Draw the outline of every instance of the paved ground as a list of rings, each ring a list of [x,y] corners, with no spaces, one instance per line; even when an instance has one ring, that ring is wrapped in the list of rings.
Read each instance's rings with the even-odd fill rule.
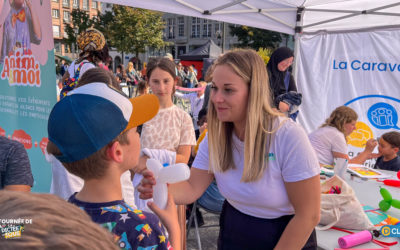
[[[200,209],[203,215],[205,223],[202,227],[199,228],[199,232],[201,241],[202,250],[217,250],[217,242],[219,231],[219,215],[213,214]],[[191,228],[189,236],[187,238],[187,250],[198,250],[199,248],[194,228]]]

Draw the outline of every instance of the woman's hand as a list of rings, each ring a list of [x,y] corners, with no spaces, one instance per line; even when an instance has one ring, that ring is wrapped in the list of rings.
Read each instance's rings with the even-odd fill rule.
[[[203,124],[199,129],[200,134],[202,134],[203,133],[206,128],[207,130],[207,123],[206,122],[204,123]]]
[[[139,197],[144,200],[149,199],[153,197],[153,186],[156,185],[156,181],[152,172],[151,170],[146,169],[141,173],[143,176],[143,178],[137,188],[138,192],[140,193]]]
[[[281,101],[280,103],[279,101],[279,111],[280,111],[284,113],[289,111],[289,105],[286,103]]]
[[[366,144],[365,151],[368,152],[372,152],[378,144],[377,140],[376,140],[372,138],[370,139],[366,142]]]

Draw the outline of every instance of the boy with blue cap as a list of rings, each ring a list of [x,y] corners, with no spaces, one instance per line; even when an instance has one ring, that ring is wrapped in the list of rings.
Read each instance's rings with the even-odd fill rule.
[[[120,177],[122,173],[137,165],[140,152],[140,141],[136,128],[156,115],[159,107],[158,98],[153,95],[144,95],[130,100],[122,93],[104,83],[94,82],[75,89],[53,107],[48,122],[49,143],[47,147],[48,152],[58,158],[69,172],[80,177],[84,180],[84,185],[81,191],[72,195],[69,201],[85,210],[93,220],[112,232],[119,247],[129,249],[170,249],[171,245],[165,235],[165,231],[157,217],[152,214],[132,208],[123,201],[122,197]],[[169,197],[166,209],[162,210],[152,203],[148,206],[159,216],[169,233],[171,243],[174,249],[180,249],[179,228],[176,210],[172,197]]]

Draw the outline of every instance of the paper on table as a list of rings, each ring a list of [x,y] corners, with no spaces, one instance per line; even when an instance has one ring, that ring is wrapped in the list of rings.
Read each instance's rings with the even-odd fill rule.
[[[365,165],[353,164],[349,164],[347,170],[352,173],[360,177],[365,178],[377,178],[379,179],[384,178],[388,178],[391,177],[374,169],[369,168],[364,166]]]

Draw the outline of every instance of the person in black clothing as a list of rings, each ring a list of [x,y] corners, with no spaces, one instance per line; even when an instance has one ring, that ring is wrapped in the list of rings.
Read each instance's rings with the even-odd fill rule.
[[[267,65],[267,69],[269,77],[269,81],[272,97],[273,105],[280,111],[284,113],[288,112],[289,115],[296,113],[295,117],[290,117],[296,119],[297,113],[294,106],[299,106],[301,103],[301,94],[298,95],[296,86],[295,81],[290,71],[290,67],[292,64],[294,59],[294,55],[292,50],[286,47],[281,47],[273,52]],[[293,94],[296,98],[293,98]]]
[[[398,154],[400,147],[400,132],[393,131],[383,134],[379,140],[379,145],[378,149],[381,156],[376,160],[375,168],[386,170],[395,171],[400,171],[400,157]]]

